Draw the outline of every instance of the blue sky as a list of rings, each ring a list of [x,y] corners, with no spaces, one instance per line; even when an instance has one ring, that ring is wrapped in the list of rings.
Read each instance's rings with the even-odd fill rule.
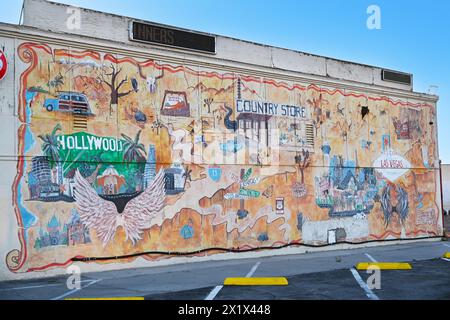
[[[186,28],[219,34],[266,44],[367,64],[413,73],[414,77],[414,91],[427,92],[431,84],[439,87],[437,92],[440,97],[438,108],[439,143],[440,157],[444,163],[450,163],[450,126],[447,122],[450,116],[450,0],[421,1],[407,0],[324,0],[320,1],[302,0],[230,0],[224,1],[204,0],[59,0],[59,2],[143,19]],[[22,0],[0,0],[0,22],[18,23]],[[366,27],[367,7],[374,4],[381,8],[381,30],[370,30]]]

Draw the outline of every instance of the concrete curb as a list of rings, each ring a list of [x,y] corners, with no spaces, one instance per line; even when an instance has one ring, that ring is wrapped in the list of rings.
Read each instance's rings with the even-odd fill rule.
[[[255,285],[262,286],[277,286],[288,285],[288,280],[284,277],[264,277],[260,278],[254,277],[239,277],[237,278],[226,278],[224,282],[224,285],[235,286],[257,286]]]
[[[361,262],[356,265],[356,269],[359,270],[377,269],[384,270],[411,270],[412,266],[408,263],[402,263],[382,262],[376,262],[378,263],[370,262]]]

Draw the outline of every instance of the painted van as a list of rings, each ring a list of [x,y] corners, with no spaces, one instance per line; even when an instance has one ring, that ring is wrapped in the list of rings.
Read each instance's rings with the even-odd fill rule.
[[[60,92],[56,99],[45,99],[43,106],[47,111],[52,112],[52,111],[67,112],[86,114],[92,114],[88,99],[86,95],[80,93],[72,92]]]

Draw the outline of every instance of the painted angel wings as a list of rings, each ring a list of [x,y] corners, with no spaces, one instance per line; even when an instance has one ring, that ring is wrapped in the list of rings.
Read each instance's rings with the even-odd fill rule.
[[[141,237],[144,230],[150,228],[152,218],[158,215],[164,207],[165,199],[164,176],[164,171],[160,170],[150,185],[138,196],[129,201],[126,205],[123,213],[119,213],[114,203],[101,198],[89,183],[77,170],[75,177],[75,189],[74,196],[76,204],[81,220],[87,227],[96,230],[98,238],[102,241],[104,246],[113,238],[119,226],[123,227],[126,234],[126,240],[130,239],[134,245]]]

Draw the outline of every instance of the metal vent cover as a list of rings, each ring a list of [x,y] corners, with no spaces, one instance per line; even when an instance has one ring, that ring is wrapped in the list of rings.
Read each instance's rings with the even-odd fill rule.
[[[381,76],[383,81],[393,82],[398,83],[409,85],[413,84],[412,83],[412,75],[410,74],[404,73],[388,70],[383,69],[382,72]]]
[[[315,143],[314,130],[314,125],[309,123],[305,125],[306,141],[307,145],[312,148],[314,148]]]

